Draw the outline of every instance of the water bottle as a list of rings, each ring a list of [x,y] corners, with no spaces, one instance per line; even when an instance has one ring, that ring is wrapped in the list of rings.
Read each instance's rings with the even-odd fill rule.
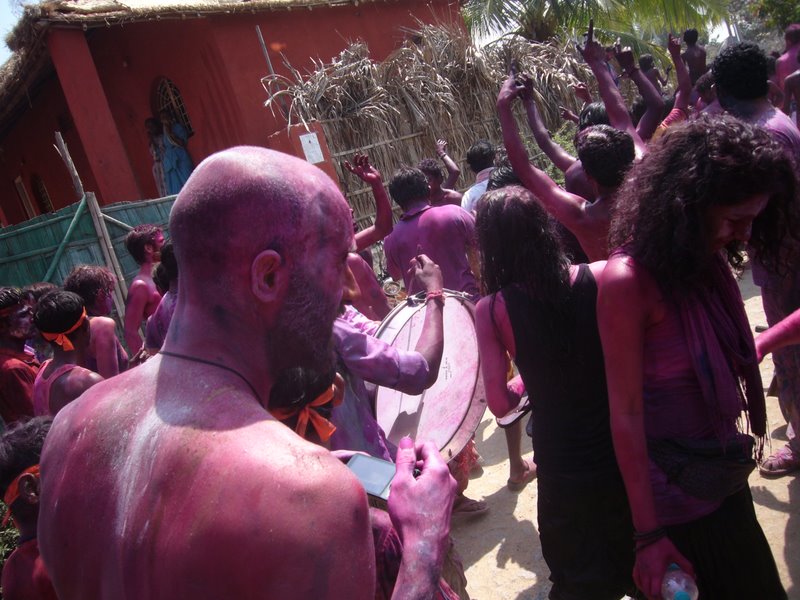
[[[698,596],[698,589],[694,581],[691,576],[681,570],[677,564],[673,563],[668,567],[663,580],[661,590],[661,595],[663,600],[697,600]]]

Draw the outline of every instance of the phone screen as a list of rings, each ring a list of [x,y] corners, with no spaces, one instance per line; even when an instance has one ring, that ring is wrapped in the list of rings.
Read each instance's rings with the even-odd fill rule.
[[[368,494],[386,500],[389,495],[391,482],[395,474],[395,465],[391,462],[370,456],[359,454],[354,454],[348,462],[347,465],[360,481]]]

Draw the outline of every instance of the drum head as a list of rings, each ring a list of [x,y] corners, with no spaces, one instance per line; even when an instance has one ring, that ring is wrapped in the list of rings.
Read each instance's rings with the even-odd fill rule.
[[[377,420],[391,442],[397,444],[407,434],[419,442],[433,441],[447,460],[452,459],[469,441],[478,427],[486,407],[485,392],[481,373],[473,303],[460,293],[446,291],[444,308],[444,350],[437,382],[421,395],[414,396],[384,387],[377,387],[376,402]],[[385,318],[376,334],[378,338],[402,350],[414,351],[422,329],[425,316],[425,302],[423,294],[409,298],[400,304]]]

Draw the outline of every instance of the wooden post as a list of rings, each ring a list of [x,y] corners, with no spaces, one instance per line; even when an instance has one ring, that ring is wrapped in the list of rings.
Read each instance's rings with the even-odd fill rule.
[[[118,280],[114,295],[114,303],[120,320],[124,322],[125,308],[125,299],[127,295],[127,287],[124,276],[113,247],[101,212],[94,193],[84,193],[82,182],[69,153],[60,131],[55,133],[57,149],[69,172],[77,195],[81,198],[85,197],[87,207],[91,216],[95,230],[106,265],[116,276]]]

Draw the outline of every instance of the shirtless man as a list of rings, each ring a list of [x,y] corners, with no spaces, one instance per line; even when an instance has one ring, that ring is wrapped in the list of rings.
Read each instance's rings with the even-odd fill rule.
[[[784,39],[786,44],[784,53],[777,59],[776,68],[777,83],[785,92],[785,81],[788,76],[797,70],[798,60],[800,56],[800,23],[790,24],[785,30]]]
[[[345,283],[345,262],[354,242],[349,207],[334,183],[319,169],[302,160],[261,148],[239,147],[210,156],[193,172],[173,206],[169,223],[181,280],[176,310],[162,352],[140,366],[96,386],[58,414],[43,451],[40,547],[60,600],[169,598],[173,600],[215,598],[374,599],[375,567],[366,495],[358,480],[325,449],[307,442],[266,412],[271,387],[282,370],[302,365],[323,372],[331,362],[331,332]],[[416,447],[407,437],[401,442],[388,510],[403,542],[403,561],[395,588],[396,598],[432,598],[447,544],[454,485],[445,464],[431,443]],[[422,465],[419,477],[413,478],[414,464]],[[86,494],[86,482],[91,480],[94,492]]]
[[[117,280],[113,273],[107,268],[95,265],[79,265],[73,269],[64,281],[64,290],[78,294],[83,300],[89,319],[91,334],[87,367],[107,379],[127,369],[128,365],[128,356],[117,336],[115,320],[109,316],[114,308],[113,295]]]
[[[124,336],[131,357],[135,356],[142,349],[143,341],[139,331],[144,321],[155,312],[161,299],[160,295],[152,278],[152,266],[160,260],[160,249],[164,242],[164,237],[161,229],[153,225],[139,225],[129,232],[125,241],[127,250],[140,266],[140,270],[129,287],[124,324]]]
[[[430,196],[430,202],[432,206],[441,206],[447,204],[461,206],[462,194],[452,189],[461,174],[458,166],[446,152],[447,142],[443,140],[437,140],[437,156],[443,161],[448,173],[447,181],[443,179],[441,169],[436,161],[432,159],[423,159],[417,166],[427,177],[431,191]]]
[[[681,55],[681,57],[688,68],[692,86],[694,86],[697,81],[702,75],[708,71],[708,67],[706,61],[706,51],[703,45],[697,43],[698,37],[698,31],[695,29],[687,29],[683,35],[683,39],[686,44],[687,48]]]
[[[39,302],[33,319],[43,338],[49,341],[53,349],[53,358],[42,363],[33,386],[33,405],[36,416],[56,415],[61,409],[84,393],[87,389],[103,380],[101,376],[86,367],[90,342],[90,325],[82,298],[76,293],[58,290],[46,295]]]
[[[634,160],[634,144],[631,136],[626,133],[605,125],[598,125],[582,131],[577,138],[578,156],[584,170],[594,186],[597,200],[591,204],[584,198],[565,191],[543,172],[530,163],[512,113],[512,103],[524,93],[526,76],[522,75],[519,82],[513,75],[507,79],[498,95],[497,107],[505,145],[513,168],[524,184],[535,196],[548,212],[574,234],[591,262],[608,258],[607,236],[616,190],[623,181],[625,173]]]

